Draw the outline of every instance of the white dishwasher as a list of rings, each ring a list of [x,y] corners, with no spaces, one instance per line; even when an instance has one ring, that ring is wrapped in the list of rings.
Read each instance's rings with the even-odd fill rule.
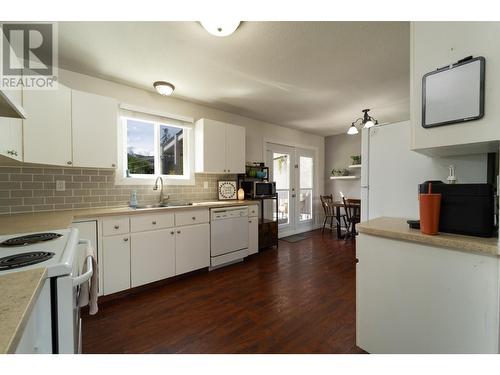
[[[239,261],[248,256],[249,228],[248,215],[248,206],[240,207],[215,208],[210,210],[211,226],[211,269]]]

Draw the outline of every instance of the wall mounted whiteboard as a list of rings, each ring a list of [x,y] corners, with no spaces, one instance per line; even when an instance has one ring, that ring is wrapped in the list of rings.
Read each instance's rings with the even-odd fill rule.
[[[477,57],[442,68],[424,75],[422,81],[422,126],[426,128],[470,121],[482,118],[484,114],[484,87],[485,61],[484,57]]]

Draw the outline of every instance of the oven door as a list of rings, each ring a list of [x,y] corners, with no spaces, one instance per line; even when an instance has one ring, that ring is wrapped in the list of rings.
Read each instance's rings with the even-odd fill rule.
[[[81,331],[81,322],[80,309],[78,302],[81,283],[88,282],[93,273],[91,257],[85,258],[86,250],[90,245],[90,241],[81,239],[78,243],[78,255],[73,264],[72,274],[70,275],[57,278],[57,341],[58,353],[75,354],[81,353],[81,346],[82,342]],[[83,275],[82,270],[84,262],[87,262],[87,270]]]

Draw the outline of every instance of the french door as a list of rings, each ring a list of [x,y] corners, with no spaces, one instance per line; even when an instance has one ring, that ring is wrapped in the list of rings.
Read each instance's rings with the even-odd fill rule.
[[[314,151],[270,143],[267,143],[267,164],[270,169],[270,177],[272,181],[276,182],[276,188],[278,196],[278,211],[273,205],[273,217],[278,219],[279,237],[285,236],[310,230],[313,228],[313,206],[314,172]]]

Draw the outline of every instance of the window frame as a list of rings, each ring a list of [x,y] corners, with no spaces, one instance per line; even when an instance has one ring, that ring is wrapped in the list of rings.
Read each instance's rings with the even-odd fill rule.
[[[168,119],[154,115],[144,114],[143,118],[139,115],[120,114],[118,117],[118,143],[119,147],[118,154],[118,166],[115,181],[116,185],[149,185],[153,184],[157,177],[162,177],[165,184],[174,185],[195,185],[194,170],[194,125],[186,123],[181,124],[175,123],[176,124],[169,123]],[[127,154],[127,148],[128,144],[127,137],[127,124],[128,120],[133,120],[153,124],[154,128],[154,168],[155,172],[161,170],[160,152],[159,154],[160,144],[159,139],[161,125],[183,129],[183,165],[184,175],[146,174],[134,174],[127,176],[128,159]]]

